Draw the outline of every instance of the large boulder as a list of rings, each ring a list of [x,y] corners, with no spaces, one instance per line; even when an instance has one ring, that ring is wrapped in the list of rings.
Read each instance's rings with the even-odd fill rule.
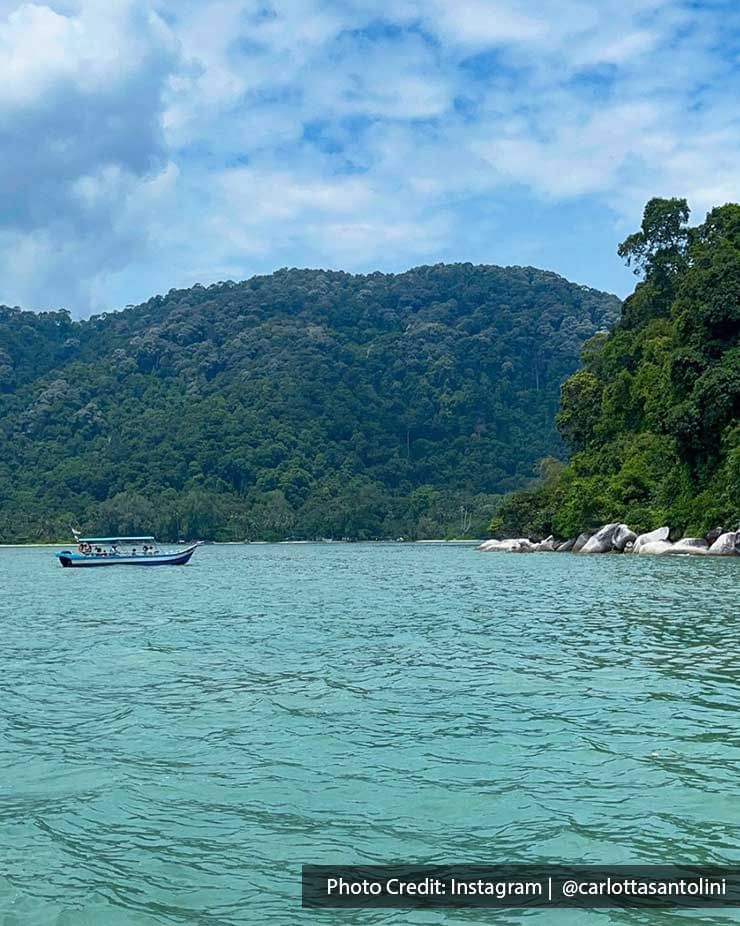
[[[638,551],[639,555],[665,555],[673,553],[674,549],[674,545],[667,540],[653,540],[641,544]]]
[[[709,550],[709,546],[707,542],[704,538],[683,538],[673,545],[672,553],[679,554],[706,555]]]
[[[536,552],[554,552],[556,548],[556,543],[552,535],[550,536],[536,545]]]
[[[496,540],[488,540],[481,544],[477,549],[482,552],[532,552],[536,549],[536,545],[524,537],[518,539]]]
[[[734,555],[740,551],[740,532],[727,532],[722,534],[713,542],[708,551],[710,555],[718,555],[723,556],[730,555]]]
[[[481,552],[486,552],[494,550],[498,548],[500,541],[492,539],[482,542],[476,549]]]
[[[613,549],[618,552],[624,552],[625,549],[628,543],[634,543],[637,537],[636,533],[629,528],[626,524],[620,524],[613,538]]]
[[[587,533],[581,533],[576,539],[571,552],[575,553],[579,553],[588,541],[590,539],[591,535]]]
[[[708,532],[705,536],[705,538],[709,546],[709,547],[724,533],[724,529],[721,527],[716,527]]]
[[[633,553],[639,553],[643,545],[647,543],[663,541],[667,541],[671,530],[666,526],[638,536],[634,542]]]
[[[526,538],[521,538],[510,542],[510,546],[507,552],[526,553],[535,551],[538,546]]]
[[[576,542],[576,538],[572,538],[561,543],[557,545],[556,550],[558,552],[568,552],[572,551]]]
[[[605,525],[590,538],[579,552],[585,554],[610,552],[613,548],[614,537],[621,525],[617,523]]]

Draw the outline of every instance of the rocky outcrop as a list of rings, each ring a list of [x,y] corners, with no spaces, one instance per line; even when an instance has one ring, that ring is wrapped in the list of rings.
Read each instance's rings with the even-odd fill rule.
[[[633,544],[637,537],[636,533],[629,528],[626,524],[620,524],[613,537],[612,546],[613,550],[620,553],[624,551],[628,543]]]
[[[723,556],[735,555],[736,553],[740,553],[740,532],[727,532],[720,535],[711,545],[708,552],[710,555]]]
[[[709,545],[704,538],[683,538],[673,545],[672,552],[676,554],[706,555],[709,551]]]
[[[653,540],[642,543],[637,551],[639,555],[664,555],[671,554],[674,550],[674,545],[667,540]]]
[[[481,552],[501,551],[506,552],[567,552],[591,554],[596,553],[636,553],[640,555],[706,555],[727,556],[740,555],[740,531],[720,533],[710,545],[707,539],[688,537],[672,543],[669,538],[671,530],[666,526],[638,536],[625,524],[606,524],[593,535],[582,533],[577,538],[558,543],[552,535],[542,541],[534,542],[526,538],[484,541],[478,548]]]
[[[605,525],[587,541],[580,551],[582,554],[603,553],[612,551],[614,547],[614,538],[621,525],[617,523]]]
[[[707,542],[709,547],[724,533],[724,529],[721,527],[716,527],[708,532],[705,536]]]
[[[635,540],[632,552],[639,553],[642,546],[647,543],[662,541],[668,541],[670,531],[669,527],[662,527],[650,532],[639,535]]]
[[[579,553],[583,548],[588,541],[590,539],[591,535],[587,533],[581,533],[577,538],[572,549],[572,553]]]
[[[486,541],[480,545],[477,549],[482,552],[535,552],[537,545],[532,543],[528,538],[519,538],[519,539],[499,540],[492,540]]]

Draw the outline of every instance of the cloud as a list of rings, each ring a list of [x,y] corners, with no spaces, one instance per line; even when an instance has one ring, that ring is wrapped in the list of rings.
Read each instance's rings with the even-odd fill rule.
[[[69,306],[79,314],[145,298],[155,289],[272,270],[275,266],[317,264],[356,270],[390,269],[438,259],[537,260],[561,272],[582,273],[581,282],[625,290],[627,278],[614,258],[610,270],[594,249],[609,248],[637,223],[644,200],[653,195],[688,195],[698,213],[736,194],[740,177],[740,136],[736,116],[739,10],[724,0],[543,0],[536,4],[506,0],[401,0],[383,6],[369,0],[89,0],[0,2],[0,134],[6,155],[0,166],[2,301]],[[573,240],[556,224],[567,215],[574,228],[587,230],[576,259]]]
[[[91,1],[65,13],[49,6],[26,3],[14,7],[0,24],[0,141],[4,153],[0,166],[0,194],[3,200],[0,227],[5,245],[0,259],[11,282],[10,293],[23,298],[79,299],[86,309],[97,279],[135,259],[147,234],[148,216],[138,229],[125,220],[131,212],[141,215],[143,203],[151,201],[157,178],[167,171],[168,153],[162,128],[163,94],[170,75],[177,65],[177,42],[157,14],[133,2],[110,0],[104,6]]]

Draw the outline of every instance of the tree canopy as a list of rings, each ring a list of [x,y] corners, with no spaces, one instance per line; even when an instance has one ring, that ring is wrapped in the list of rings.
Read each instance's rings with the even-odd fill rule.
[[[423,266],[402,274],[354,275],[316,270],[283,270],[253,279],[171,291],[138,306],[75,323],[64,311],[39,313],[0,308],[0,536],[5,540],[36,540],[68,535],[69,524],[112,533],[151,531],[165,538],[264,539],[328,537],[423,537],[482,533],[501,494],[526,484],[539,457],[564,453],[553,422],[561,382],[575,370],[583,343],[616,322],[618,299],[533,268],[456,265]]]
[[[740,205],[729,204],[713,209],[702,224],[688,229],[688,210],[684,199],[652,200],[647,204],[641,231],[628,237],[618,250],[625,259],[635,261],[643,279],[624,304],[621,321],[607,337],[599,336],[584,345],[581,369],[563,384],[557,424],[574,454],[568,466],[547,474],[537,485],[504,501],[493,528],[504,532],[570,536],[607,522],[624,521],[640,531],[668,523],[676,532],[700,533],[717,526],[740,527]]]

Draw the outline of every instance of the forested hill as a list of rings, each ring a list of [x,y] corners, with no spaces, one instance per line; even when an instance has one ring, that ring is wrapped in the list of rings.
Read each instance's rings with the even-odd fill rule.
[[[173,291],[122,311],[74,323],[65,312],[34,313],[0,308],[0,539],[7,541],[66,537],[70,524],[105,532],[155,531],[162,538],[264,539],[330,537],[428,537],[481,532],[497,495],[525,484],[539,458],[562,451],[553,423],[561,383],[576,368],[582,343],[617,320],[618,299],[533,268],[456,265],[423,266],[398,275],[286,270],[244,281]]]
[[[513,534],[571,536],[609,522],[625,522],[638,532],[668,524],[676,536],[697,536],[715,528],[740,529],[740,205],[729,204],[713,209],[702,224],[688,227],[689,211],[685,199],[653,199],[646,206],[641,229],[624,240],[618,251],[643,279],[624,303],[622,319],[609,335],[596,336],[584,349],[582,368],[564,384],[558,424],[573,453],[569,466],[548,465],[543,483],[506,499],[492,529]]]

